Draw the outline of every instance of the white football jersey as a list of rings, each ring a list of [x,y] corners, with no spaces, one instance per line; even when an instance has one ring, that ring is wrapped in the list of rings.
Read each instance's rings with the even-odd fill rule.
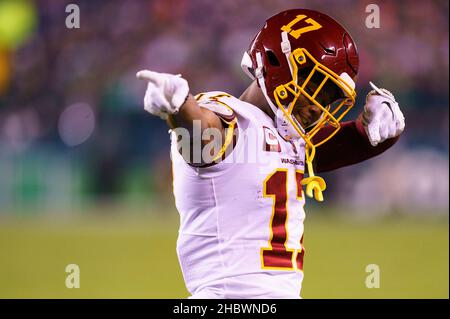
[[[173,184],[176,206],[180,215],[180,225],[177,249],[179,260],[186,285],[193,298],[299,298],[303,276],[302,267],[304,250],[302,245],[305,199],[300,182],[303,176],[305,152],[303,139],[292,143],[286,141],[278,134],[272,119],[257,107],[222,92],[211,92],[201,95],[198,103],[224,117],[234,114],[239,134],[234,148],[224,161],[208,167],[195,167],[187,164],[177,150],[176,135],[172,133],[171,155],[173,164]]]

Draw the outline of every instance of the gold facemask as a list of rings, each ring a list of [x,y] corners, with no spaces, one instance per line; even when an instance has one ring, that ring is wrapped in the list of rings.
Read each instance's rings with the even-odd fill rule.
[[[339,76],[331,70],[318,62],[306,49],[300,48],[295,50],[290,54],[289,59],[292,69],[292,80],[286,84],[280,85],[274,90],[273,94],[277,105],[283,112],[286,118],[304,140],[306,144],[305,151],[306,161],[309,177],[302,180],[302,185],[306,185],[306,192],[307,196],[312,197],[319,201],[323,201],[323,196],[322,191],[326,190],[326,184],[323,178],[314,175],[312,162],[315,156],[315,148],[323,144],[329,140],[337,133],[340,128],[340,122],[342,119],[353,106],[355,102],[356,94],[354,87],[346,81],[345,76]],[[306,130],[298,123],[293,114],[293,110],[296,103],[300,96],[304,96],[312,103],[322,111],[321,118],[310,128]],[[319,97],[322,90],[329,84],[335,85],[342,91],[343,95],[341,99],[329,105],[322,105]],[[299,84],[298,71],[300,66],[304,65],[308,61],[314,66],[305,79],[302,84]],[[314,136],[319,132],[321,128],[328,125],[334,128],[331,134],[319,141],[313,141]],[[307,89],[313,84],[311,80],[315,75],[319,75],[323,78],[318,86],[312,91]],[[287,105],[282,101],[287,99],[289,95],[294,97],[292,101]]]

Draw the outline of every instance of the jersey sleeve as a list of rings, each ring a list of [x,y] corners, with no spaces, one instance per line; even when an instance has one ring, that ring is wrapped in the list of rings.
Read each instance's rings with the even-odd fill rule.
[[[232,96],[224,92],[208,92],[206,93],[201,93],[195,96],[195,98],[200,107],[205,108],[213,112],[224,122],[228,125],[236,121],[236,115],[232,108],[224,100]]]
[[[331,140],[317,148],[316,153],[316,170],[318,173],[330,171],[346,166],[356,164],[376,156],[382,153],[394,145],[398,141],[399,137],[388,139],[374,147],[370,143],[370,142],[358,117],[358,120],[341,123],[341,128]],[[327,137],[335,129],[330,127],[323,127],[312,140],[319,141]]]

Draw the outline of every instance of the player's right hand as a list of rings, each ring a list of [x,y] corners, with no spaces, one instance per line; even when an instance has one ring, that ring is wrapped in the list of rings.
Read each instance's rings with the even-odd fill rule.
[[[136,73],[137,78],[143,80],[148,81],[148,84],[144,99],[144,109],[150,113],[158,116],[166,120],[169,114],[176,114],[187,99],[189,92],[189,87],[187,81],[180,76],[182,75],[174,75],[172,74],[155,72],[147,70],[143,70]]]

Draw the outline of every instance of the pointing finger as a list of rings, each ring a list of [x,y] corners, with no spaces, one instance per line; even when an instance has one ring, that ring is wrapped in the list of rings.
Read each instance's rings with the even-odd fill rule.
[[[155,72],[147,70],[142,70],[137,73],[136,76],[138,79],[150,81],[156,84],[160,83],[161,77],[157,72]]]

